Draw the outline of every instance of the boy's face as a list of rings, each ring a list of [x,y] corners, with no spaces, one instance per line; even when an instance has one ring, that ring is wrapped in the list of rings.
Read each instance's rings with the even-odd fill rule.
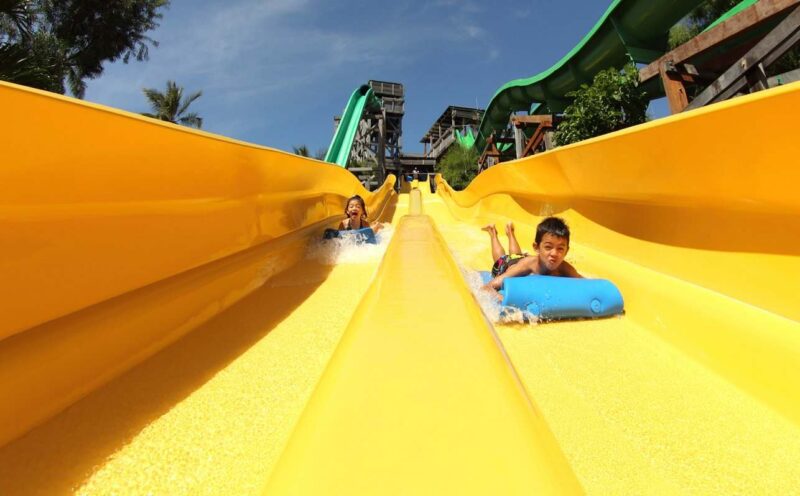
[[[567,238],[557,236],[550,233],[545,233],[542,238],[539,244],[533,246],[538,252],[540,265],[544,266],[551,272],[556,270],[562,263],[569,249]]]
[[[347,206],[347,213],[348,217],[353,218],[359,218],[362,216],[363,210],[360,204],[357,200],[351,200]]]

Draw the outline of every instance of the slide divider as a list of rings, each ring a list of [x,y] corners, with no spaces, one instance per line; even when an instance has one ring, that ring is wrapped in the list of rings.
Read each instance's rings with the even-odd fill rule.
[[[265,494],[578,494],[583,491],[542,416],[528,398],[492,329],[472,296],[442,238],[429,217],[419,214],[402,217],[376,276],[355,313],[270,478]],[[411,195],[410,211],[421,210],[420,194]]]

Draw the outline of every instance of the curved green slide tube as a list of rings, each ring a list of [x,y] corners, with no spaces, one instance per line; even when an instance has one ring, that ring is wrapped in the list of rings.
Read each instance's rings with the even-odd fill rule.
[[[480,152],[486,147],[486,139],[496,131],[505,129],[513,112],[530,111],[534,104],[545,104],[551,112],[562,112],[568,103],[566,94],[579,88],[581,84],[590,83],[597,73],[609,67],[620,67],[631,60],[638,63],[650,63],[668,51],[668,36],[670,28],[697,6],[701,5],[705,0],[614,0],[589,33],[563,58],[547,70],[529,78],[513,80],[500,88],[493,97],[479,126],[478,135],[474,137],[474,144]],[[459,135],[460,144],[470,147],[473,136]]]
[[[353,92],[342,115],[340,122],[329,147],[324,160],[328,162],[334,163],[342,167],[346,167],[351,148],[365,107],[372,108],[380,107],[380,102],[369,85],[362,85]]]

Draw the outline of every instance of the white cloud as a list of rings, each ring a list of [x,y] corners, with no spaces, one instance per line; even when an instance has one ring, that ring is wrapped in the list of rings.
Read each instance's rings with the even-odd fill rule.
[[[388,29],[369,14],[362,27],[340,26],[315,14],[323,8],[331,8],[321,0],[236,0],[226,3],[173,0],[173,8],[165,13],[161,28],[152,36],[160,42],[147,63],[113,64],[102,77],[89,83],[87,99],[137,112],[145,110],[146,102],[140,91],[144,87],[162,88],[168,79],[175,80],[189,92],[202,89],[205,95],[192,106],[205,118],[212,131],[239,137],[244,117],[259,112],[267,114],[307,98],[306,92],[318,92],[332,81],[352,77],[353,73],[385,74],[388,70],[410,65],[418,60],[431,57],[431,47],[444,50],[454,46],[468,49],[469,43],[480,39],[482,48],[494,52],[476,13],[481,9],[477,3],[439,0],[441,7],[452,6],[446,16],[421,15],[419,9],[407,9],[390,18],[392,29]],[[253,108],[254,104],[275,108]]]
[[[469,25],[464,28],[469,38],[479,38],[483,36],[485,32],[480,26]]]

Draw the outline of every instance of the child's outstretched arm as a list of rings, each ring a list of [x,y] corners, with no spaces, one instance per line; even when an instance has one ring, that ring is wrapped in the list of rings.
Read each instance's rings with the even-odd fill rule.
[[[503,299],[503,295],[498,292],[491,284],[491,282],[490,282],[481,287],[481,290],[485,291],[489,293],[496,299],[500,301],[504,300]]]
[[[502,302],[503,297],[497,291],[502,288],[504,280],[509,277],[520,277],[530,275],[533,271],[529,263],[523,260],[510,267],[502,274],[494,278],[481,288],[492,293]],[[530,260],[534,260],[532,256]]]
[[[370,224],[370,226],[375,234],[376,233],[384,227],[383,223],[379,222],[380,221],[376,221]]]

